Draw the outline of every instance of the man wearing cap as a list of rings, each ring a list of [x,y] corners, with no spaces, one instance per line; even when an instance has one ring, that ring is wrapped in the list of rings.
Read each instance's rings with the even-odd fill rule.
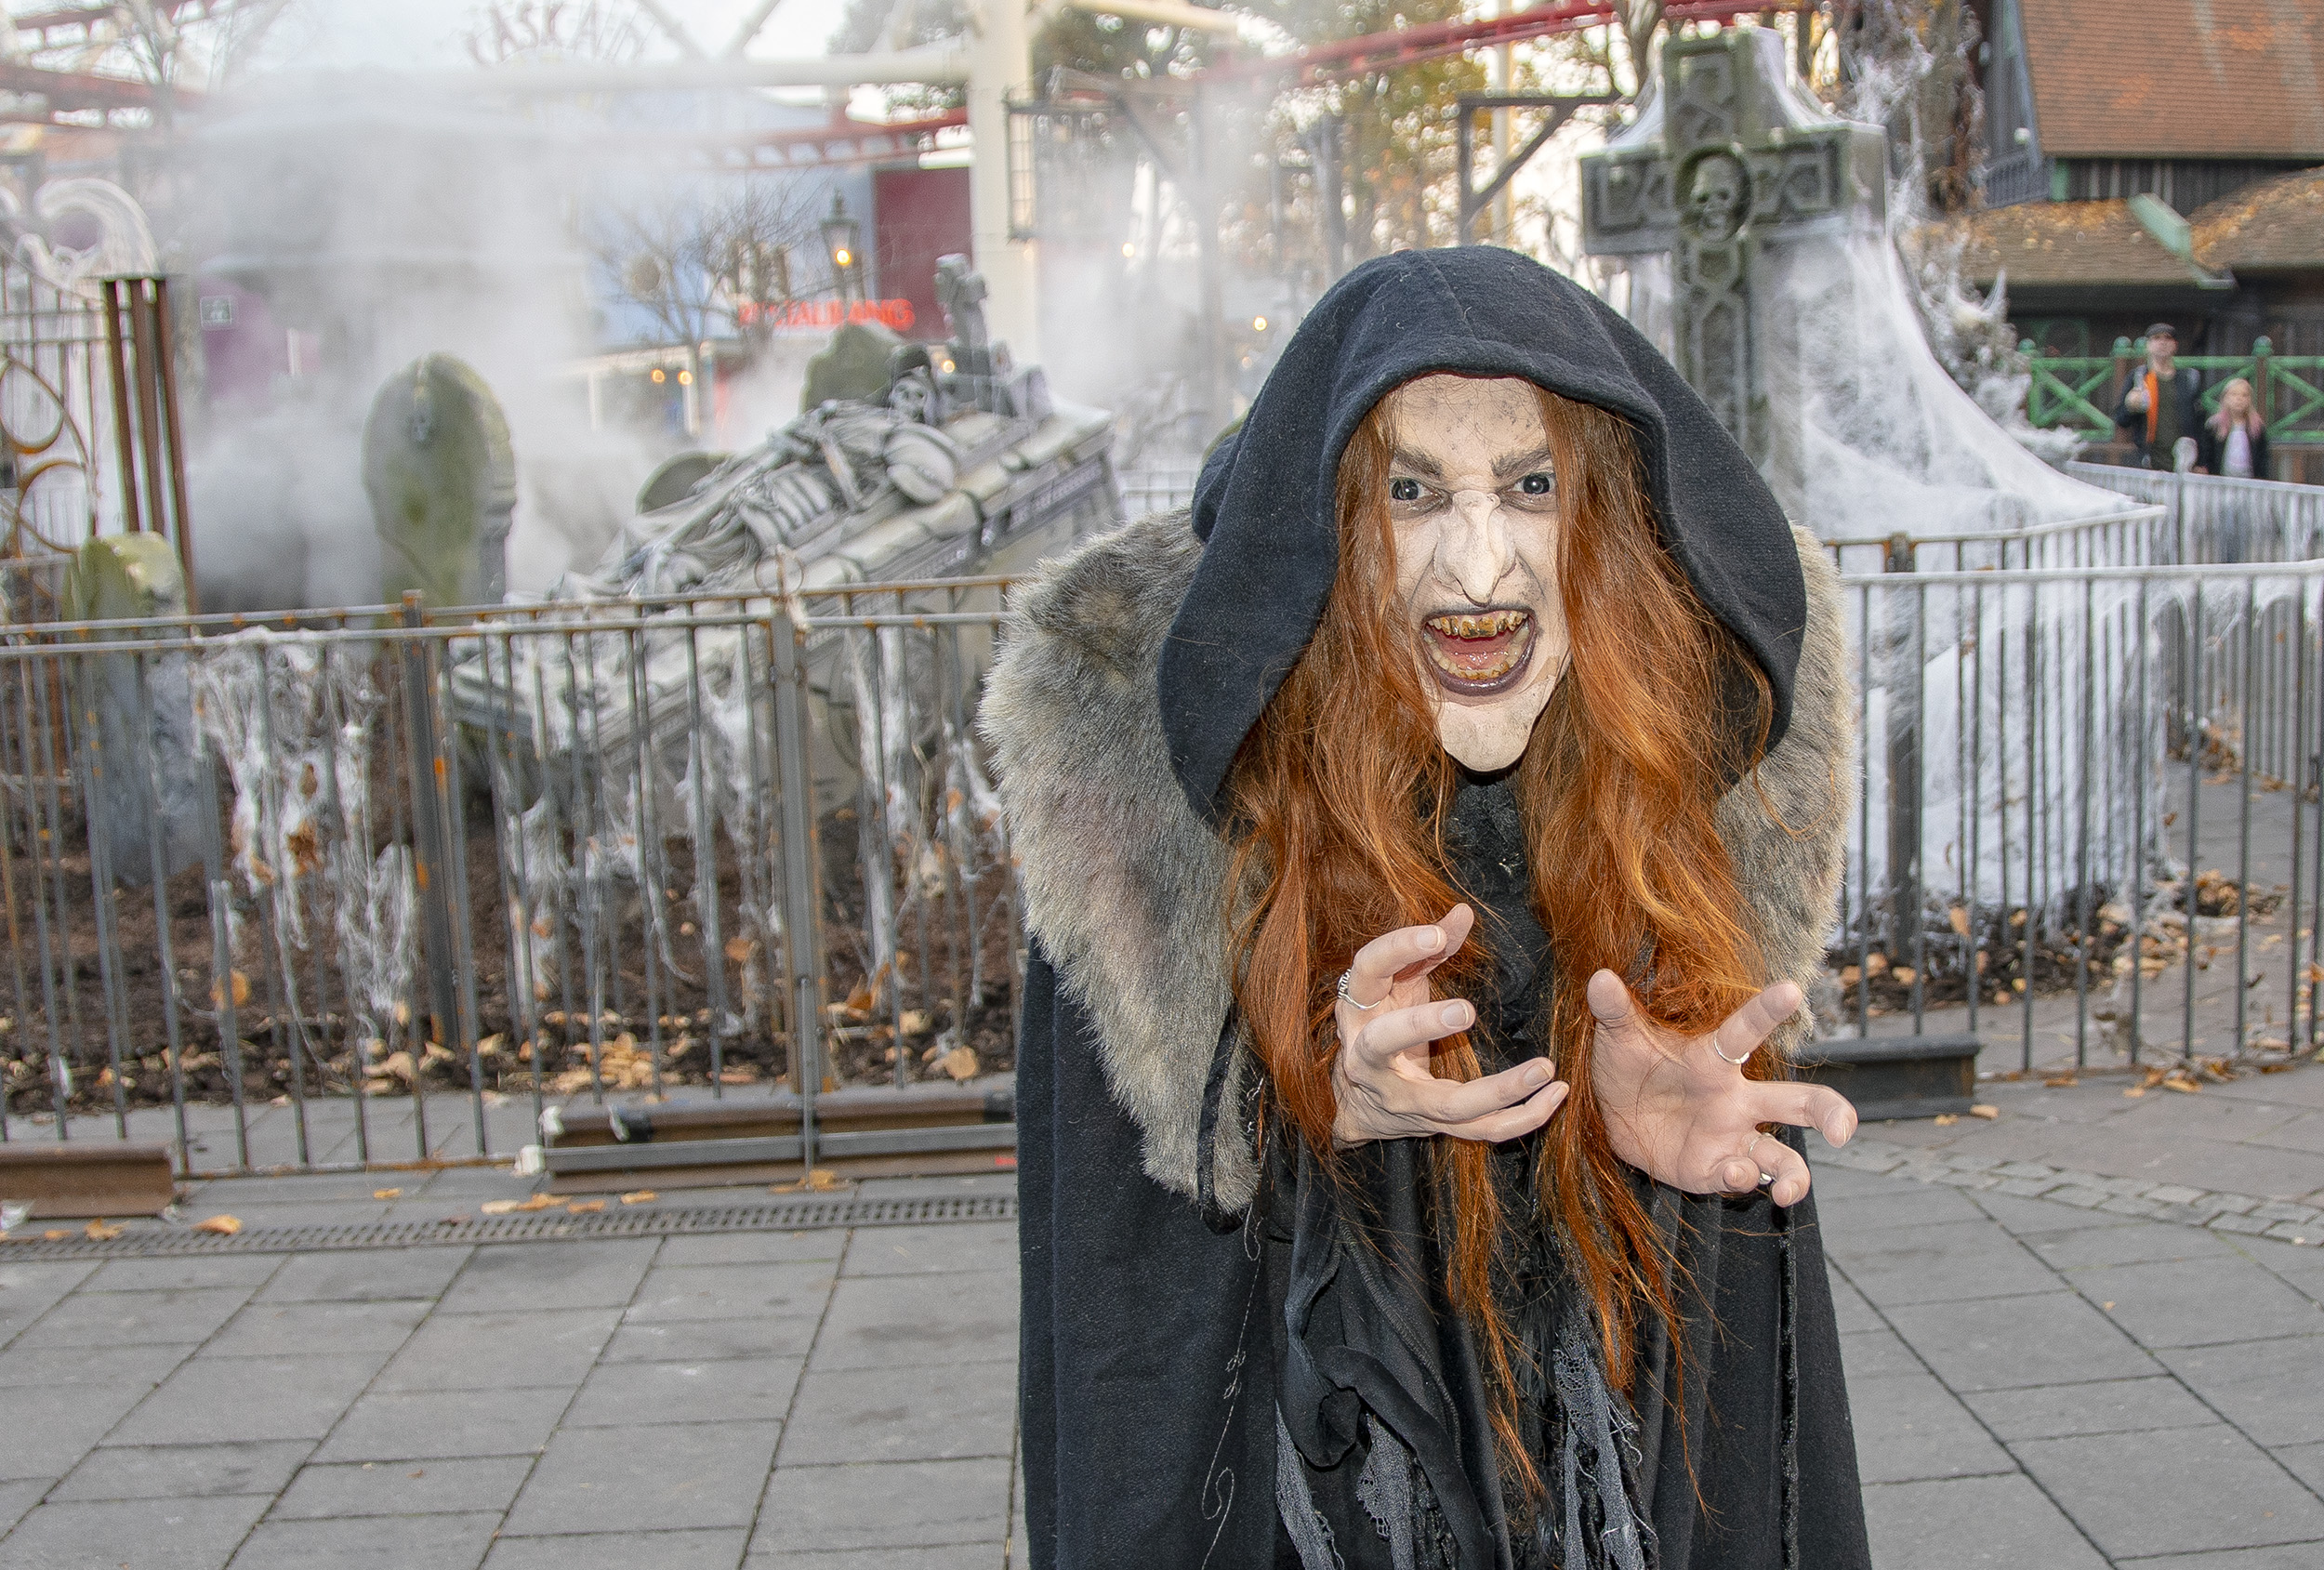
[[[2196,441],[2200,418],[2197,402],[2201,378],[2196,370],[2175,368],[2176,333],[2168,323],[2157,323],[2146,329],[2146,365],[2130,379],[2114,417],[2116,425],[2138,446],[2141,466],[2168,471],[2176,468],[2175,449],[2180,440]]]

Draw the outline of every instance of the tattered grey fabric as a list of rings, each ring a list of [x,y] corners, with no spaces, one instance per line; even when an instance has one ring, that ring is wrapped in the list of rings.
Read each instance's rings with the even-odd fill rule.
[[[1416,1570],[1417,1523],[1412,1458],[1400,1443],[1376,1419],[1367,1417],[1367,1428],[1371,1443],[1357,1485],[1357,1499],[1372,1521],[1380,1537],[1389,1544],[1393,1570]]]
[[[1304,1570],[1344,1570],[1332,1528],[1316,1506],[1297,1450],[1278,1408],[1275,1417],[1277,1452],[1275,1485],[1277,1512]],[[1395,1570],[1407,1570],[1406,1563],[1399,1560]]]
[[[1570,1320],[1552,1356],[1552,1383],[1559,1413],[1556,1445],[1563,1512],[1551,1563],[1564,1570],[1653,1570],[1653,1532],[1644,1522],[1632,1490],[1636,1426],[1626,1403],[1610,1392],[1586,1325]]]

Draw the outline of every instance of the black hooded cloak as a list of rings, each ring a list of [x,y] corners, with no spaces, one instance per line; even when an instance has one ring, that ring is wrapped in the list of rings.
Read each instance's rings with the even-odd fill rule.
[[[1419,1141],[1367,1145],[1360,1246],[1327,1185],[1309,1182],[1295,1152],[1253,1156],[1260,1075],[1231,1010],[1220,943],[1226,850],[1217,826],[1221,786],[1239,745],[1313,634],[1337,572],[1334,477],[1345,442],[1392,388],[1432,372],[1517,376],[1620,416],[1631,428],[1661,542],[1768,682],[1775,713],[1755,780],[1723,799],[1720,818],[1770,971],[1806,981],[1817,966],[1836,882],[1851,712],[1833,583],[1817,552],[1801,552],[1769,490],[1696,394],[1624,320],[1571,283],[1509,251],[1475,247],[1378,257],[1349,273],[1308,314],[1237,432],[1205,465],[1193,512],[1143,520],[1083,548],[1021,598],[983,710],[1023,875],[1031,935],[1018,1062],[1024,1536],[1034,1566],[1266,1567],[1301,1562],[1277,1497],[1356,1498],[1353,1470],[1385,1435],[1406,1460],[1393,1481],[1436,1542],[1356,1541],[1340,1517],[1343,1561],[1503,1570],[1516,1563],[1474,1350],[1441,1304]],[[1638,1181],[1687,1278],[1684,1385],[1658,1322],[1649,1322],[1619,1422],[1630,1490],[1660,1570],[1853,1570],[1868,1564],[1851,1430],[1813,1202],[1687,1197]],[[1520,1032],[1529,963],[1511,972],[1500,1017]],[[1376,1521],[1380,1485],[1367,1471],[1362,1498]]]

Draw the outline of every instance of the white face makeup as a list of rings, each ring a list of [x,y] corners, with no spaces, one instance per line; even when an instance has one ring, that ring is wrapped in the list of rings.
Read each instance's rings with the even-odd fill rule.
[[[1557,593],[1559,487],[1537,389],[1525,380],[1437,375],[1408,382],[1389,394],[1388,414],[1396,442],[1388,478],[1398,589],[1427,675],[1441,744],[1457,761],[1477,772],[1496,772],[1517,761],[1567,662],[1567,632]]]

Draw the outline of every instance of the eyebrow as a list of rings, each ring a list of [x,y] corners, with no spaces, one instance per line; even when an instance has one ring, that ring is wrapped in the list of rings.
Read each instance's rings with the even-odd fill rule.
[[[1553,455],[1550,446],[1543,444],[1523,452],[1504,455],[1496,462],[1493,471],[1497,480],[1506,481],[1548,465]],[[1392,467],[1400,467],[1430,479],[1440,480],[1445,476],[1441,463],[1424,455],[1399,446],[1392,452]]]
[[[1553,455],[1551,448],[1545,444],[1522,453],[1503,456],[1496,463],[1494,472],[1497,479],[1510,479],[1549,465]]]

